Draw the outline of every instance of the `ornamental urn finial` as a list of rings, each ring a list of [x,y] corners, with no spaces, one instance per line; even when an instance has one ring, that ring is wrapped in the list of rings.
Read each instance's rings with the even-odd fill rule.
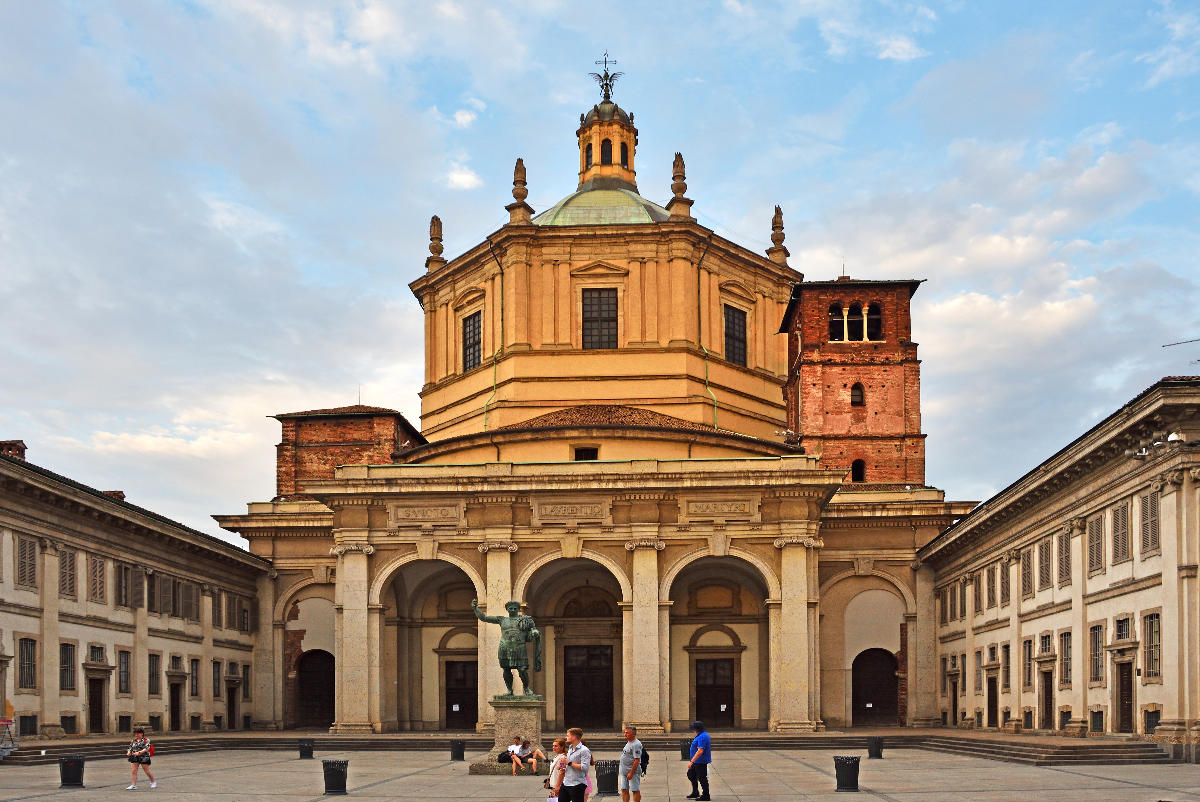
[[[446,261],[441,255],[443,251],[442,238],[442,222],[439,216],[433,215],[431,218],[429,228],[429,236],[430,240],[429,247],[430,256],[426,260],[426,264],[427,270],[432,270],[445,264]]]
[[[518,158],[515,163],[512,196],[519,202],[524,202],[528,195],[526,176],[526,170],[522,158]]]
[[[682,197],[687,189],[684,160],[680,152],[676,152],[674,157],[672,174],[673,182],[671,186],[674,197]]]
[[[518,158],[515,163],[512,194],[515,201],[505,207],[510,214],[509,225],[515,225],[530,224],[533,210],[525,201],[528,195],[526,176],[526,169],[522,158]]]
[[[766,252],[769,258],[775,263],[786,266],[789,252],[783,244],[785,239],[782,209],[776,204],[771,222],[771,237],[772,247],[768,248]]]

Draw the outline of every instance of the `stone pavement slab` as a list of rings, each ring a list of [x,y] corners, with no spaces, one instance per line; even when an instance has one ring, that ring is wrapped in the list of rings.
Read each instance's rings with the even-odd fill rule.
[[[539,777],[467,776],[467,764],[485,753],[467,753],[467,762],[449,762],[444,751],[373,751],[318,753],[316,760],[299,760],[294,754],[262,749],[156,756],[153,768],[160,786],[152,792],[142,779],[137,792],[125,792],[130,770],[124,760],[94,760],[85,764],[85,789],[59,789],[57,765],[0,766],[0,802],[74,801],[132,799],[151,793],[155,802],[283,802],[324,800],[321,758],[349,759],[349,799],[369,801],[396,800],[408,802],[467,799],[482,802],[542,802],[546,797]],[[986,802],[1150,802],[1161,800],[1200,802],[1200,765],[1036,767],[920,750],[890,749],[883,760],[868,760],[861,752],[860,795],[836,794],[832,756],[856,753],[852,750],[757,750],[717,752],[711,775],[713,799],[723,802],[777,802],[861,799],[888,802],[944,802],[967,800]],[[663,754],[656,759],[643,782],[643,802],[683,802],[690,789],[682,763]],[[600,752],[597,759],[612,759],[617,755]],[[620,799],[602,796],[592,802]]]

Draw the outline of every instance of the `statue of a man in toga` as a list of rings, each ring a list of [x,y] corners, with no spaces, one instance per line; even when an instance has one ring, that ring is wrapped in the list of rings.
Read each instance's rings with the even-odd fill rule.
[[[531,616],[520,613],[520,603],[512,600],[504,605],[508,616],[488,616],[483,614],[478,607],[477,600],[472,599],[472,609],[479,620],[500,625],[501,635],[498,651],[499,664],[504,673],[504,679],[509,695],[513,695],[513,670],[517,671],[521,679],[525,695],[534,696],[530,683],[528,654],[526,644],[530,641],[535,641],[535,655],[534,670],[542,671],[542,647],[541,636]]]

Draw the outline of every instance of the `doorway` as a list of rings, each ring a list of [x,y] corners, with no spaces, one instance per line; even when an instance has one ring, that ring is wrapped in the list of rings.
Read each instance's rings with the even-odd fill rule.
[[[614,726],[613,657],[613,647],[608,645],[564,646],[564,688],[563,711],[566,727],[607,728]]]
[[[106,695],[105,691],[106,681],[102,678],[88,677],[87,682],[88,728],[89,734],[106,732],[105,724],[106,716],[105,701]]]
[[[227,727],[232,730],[238,729],[237,704],[238,695],[241,687],[237,684],[226,684],[226,715]]]
[[[1041,699],[1039,728],[1045,730],[1053,730],[1055,726],[1053,711],[1054,704],[1053,685],[1053,671],[1042,671],[1041,676]]]
[[[997,677],[991,676],[986,679],[986,701],[987,727],[992,728],[999,726],[998,719],[998,700]]]
[[[175,731],[179,731],[183,729],[183,683],[171,683],[169,686],[169,722],[170,730]]]
[[[950,680],[950,698],[951,710],[950,725],[957,728],[959,715],[958,710],[958,684],[957,680]]]
[[[478,675],[478,661],[449,661],[445,661],[445,679],[444,683],[445,699],[444,723],[447,729],[474,730],[478,716],[478,697],[477,693]]]
[[[866,726],[897,725],[898,697],[897,662],[895,656],[885,649],[873,648],[861,652],[852,662],[852,726]]]
[[[696,718],[704,722],[707,727],[733,727],[735,723],[734,702],[734,662],[732,658],[696,659],[695,664]]]
[[[1133,664],[1129,662],[1117,663],[1117,692],[1118,696],[1117,703],[1118,722],[1117,731],[1121,733],[1134,733],[1133,714]]]
[[[334,656],[325,650],[312,650],[302,654],[297,663],[298,705],[296,720],[297,726],[327,728],[332,726],[334,718]]]

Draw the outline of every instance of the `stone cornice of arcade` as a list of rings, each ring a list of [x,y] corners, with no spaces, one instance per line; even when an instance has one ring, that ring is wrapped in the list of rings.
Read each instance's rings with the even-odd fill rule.
[[[430,295],[450,293],[455,279],[465,272],[483,269],[485,278],[501,271],[496,259],[508,264],[507,251],[511,248],[532,248],[535,242],[543,249],[542,260],[574,261],[593,261],[598,251],[608,251],[611,259],[645,260],[658,258],[663,242],[671,250],[676,242],[685,245],[688,253],[678,254],[690,258],[693,264],[699,262],[702,255],[725,260],[734,266],[750,272],[761,286],[751,288],[785,304],[790,296],[791,284],[803,280],[803,274],[791,268],[774,263],[769,259],[731,241],[694,222],[669,221],[660,223],[595,226],[565,226],[507,225],[485,236],[480,243],[410,283],[409,287],[423,307]],[[576,250],[572,245],[578,240],[586,244]]]
[[[333,512],[323,504],[310,502],[267,502],[250,504],[248,513],[244,515],[214,515],[213,517],[223,529],[237,533],[247,539],[284,537],[293,538],[328,538],[334,521]]]

